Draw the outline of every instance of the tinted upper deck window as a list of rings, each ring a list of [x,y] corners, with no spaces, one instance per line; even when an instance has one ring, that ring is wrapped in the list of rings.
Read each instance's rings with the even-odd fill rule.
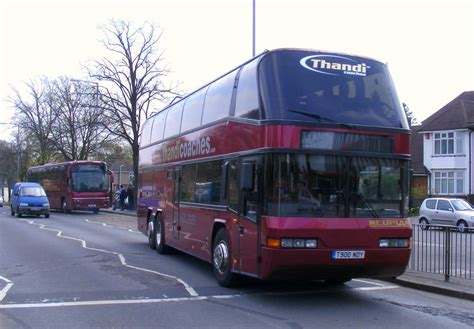
[[[162,111],[156,115],[153,123],[151,139],[151,143],[153,143],[163,139],[166,115],[166,111]]]
[[[204,101],[207,88],[203,88],[190,96],[186,101],[184,108],[183,114],[183,118],[181,128],[181,132],[184,132],[200,126],[202,117]]]
[[[182,102],[181,102],[174,105],[166,111],[168,111],[168,113],[166,119],[164,138],[167,138],[174,135],[179,133],[179,131],[181,123],[181,119],[183,110],[183,106]]]
[[[260,87],[264,111],[266,119],[281,119],[328,123],[338,123],[395,128],[408,128],[405,114],[401,108],[386,65],[373,60],[353,56],[328,54],[311,51],[303,51],[286,50],[270,53],[261,60],[259,71]]]
[[[140,146],[142,147],[147,145],[150,144],[150,141],[152,129],[154,118],[150,118],[152,119],[147,120],[144,125],[142,131],[140,142]]]
[[[208,90],[206,95],[202,123],[203,124],[219,120],[228,116],[230,108],[234,84],[237,71],[234,71],[211,84]]]
[[[258,61],[254,60],[254,61],[247,64],[242,70],[239,77],[236,97],[235,112],[235,117],[240,117],[254,119],[260,119],[259,104],[258,90],[257,75],[257,67]]]

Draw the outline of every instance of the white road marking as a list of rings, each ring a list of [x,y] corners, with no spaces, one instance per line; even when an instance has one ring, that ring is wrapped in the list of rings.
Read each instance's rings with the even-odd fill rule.
[[[84,301],[68,302],[37,303],[8,304],[0,304],[0,309],[7,309],[30,308],[46,308],[59,307],[82,306],[88,306],[111,305],[138,304],[154,303],[173,302],[192,301],[196,301],[208,299],[208,297],[204,296],[198,296],[194,297],[171,298],[155,299],[147,299],[113,300]]]
[[[248,296],[269,296],[267,295],[276,296],[307,295],[317,293],[324,293],[330,290],[324,289],[325,290],[311,291],[274,292],[266,292],[258,293],[223,295],[199,296],[189,297],[169,298],[149,299],[145,298],[139,299],[117,300],[78,301],[70,302],[33,303],[0,304],[0,309],[13,309],[46,308],[60,307],[83,306],[94,306],[117,305],[143,304],[173,302],[190,302],[207,300],[212,299],[230,299]],[[399,286],[376,286],[374,287],[367,287],[351,288],[349,289],[357,290],[374,291],[379,290],[399,288]]]
[[[378,286],[385,286],[384,284],[380,283],[378,283],[371,281],[359,279],[352,279],[352,281],[364,283],[373,285]]]
[[[354,288],[354,290],[369,291],[381,290],[392,289],[399,288],[399,286],[383,286],[381,287],[360,287]]]
[[[128,228],[120,226],[112,225],[102,222],[92,221],[88,219],[85,219],[85,223],[86,222],[99,225],[106,227],[108,227],[120,229],[125,230],[132,233],[142,234],[141,232]]]
[[[186,290],[191,296],[195,297],[199,296],[195,290],[183,280],[177,277],[148,269],[129,265],[126,262],[126,260],[123,254],[117,252],[96,248],[88,247],[86,241],[78,238],[70,237],[62,235],[62,231],[55,229],[48,228],[43,224],[36,223],[33,220],[19,219],[17,220],[25,221],[30,224],[39,226],[40,229],[55,232],[57,232],[56,237],[62,238],[80,242],[82,247],[82,248],[95,251],[116,255],[120,260],[123,266],[144,272],[151,273],[161,276],[176,280],[178,282],[183,285]]]
[[[7,293],[11,288],[14,284],[12,281],[4,277],[0,276],[0,280],[4,281],[6,282],[6,286],[1,290],[0,291],[0,302],[4,299]]]

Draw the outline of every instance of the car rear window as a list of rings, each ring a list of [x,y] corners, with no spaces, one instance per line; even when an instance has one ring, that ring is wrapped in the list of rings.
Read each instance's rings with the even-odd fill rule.
[[[426,203],[426,208],[431,209],[435,209],[436,205],[436,200],[427,200]]]

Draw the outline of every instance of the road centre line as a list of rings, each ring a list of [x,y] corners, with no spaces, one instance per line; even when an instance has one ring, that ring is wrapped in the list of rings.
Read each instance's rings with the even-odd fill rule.
[[[12,281],[2,276],[0,276],[0,280],[1,280],[6,282],[6,286],[1,290],[0,291],[0,302],[4,299],[7,293],[12,287],[14,284]]]
[[[78,238],[70,237],[62,235],[62,231],[55,229],[47,228],[46,225],[37,223],[32,220],[19,219],[17,220],[25,221],[30,224],[39,226],[40,229],[55,232],[57,232],[56,236],[60,238],[76,241],[81,243],[82,248],[95,251],[111,254],[118,256],[122,265],[126,267],[145,272],[154,274],[175,280],[184,286],[185,290],[193,297],[197,297],[199,296],[195,290],[183,280],[177,277],[159,272],[144,268],[128,265],[124,256],[120,253],[112,251],[101,249],[96,248],[88,247],[86,241]]]

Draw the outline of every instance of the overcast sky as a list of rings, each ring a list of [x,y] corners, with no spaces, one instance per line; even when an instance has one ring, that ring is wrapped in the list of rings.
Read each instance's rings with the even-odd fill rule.
[[[169,79],[180,82],[184,90],[191,91],[252,57],[252,0],[223,0],[219,1],[179,0],[1,0],[0,6],[0,122],[9,122],[12,114],[5,100],[11,92],[9,85],[20,88],[23,83],[42,76],[53,78],[63,75],[86,79],[81,67],[88,59],[101,57],[103,50],[98,42],[101,35],[97,28],[112,18],[128,20],[137,24],[147,21],[157,23],[164,32],[159,43],[160,49],[165,51],[165,60],[173,72]],[[256,0],[256,52],[283,47],[297,47],[341,52],[372,57],[388,63],[400,100],[410,107],[418,121],[422,121],[464,91],[474,89],[474,0],[388,0],[384,1],[328,0]],[[0,126],[0,138],[6,138],[4,126]]]

